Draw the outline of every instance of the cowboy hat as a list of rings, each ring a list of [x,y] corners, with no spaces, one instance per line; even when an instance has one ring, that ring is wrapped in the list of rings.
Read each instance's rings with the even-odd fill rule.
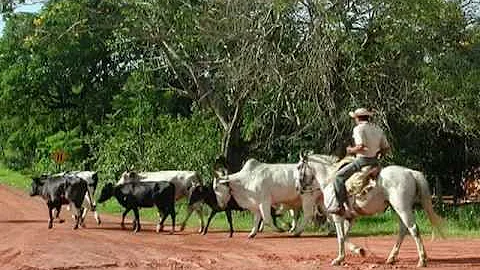
[[[372,116],[373,114],[374,113],[370,111],[365,108],[358,108],[353,112],[349,112],[350,117],[354,118],[360,116]]]

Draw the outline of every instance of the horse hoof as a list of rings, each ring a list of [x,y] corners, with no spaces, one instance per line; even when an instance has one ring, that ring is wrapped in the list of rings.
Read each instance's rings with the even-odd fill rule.
[[[331,264],[332,266],[336,266],[340,265],[343,260],[344,259],[335,258],[337,259],[332,260]]]
[[[419,261],[417,265],[418,268],[422,267],[426,267],[426,262],[424,261]]]

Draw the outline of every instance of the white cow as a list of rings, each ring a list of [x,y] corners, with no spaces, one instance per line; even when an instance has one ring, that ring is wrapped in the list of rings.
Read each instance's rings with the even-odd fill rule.
[[[166,171],[146,172],[142,172],[138,173],[134,171],[126,171],[121,175],[120,180],[116,183],[119,185],[127,182],[138,181],[167,181],[173,183],[175,186],[175,199],[179,200],[183,198],[188,198],[191,188],[197,185],[203,184],[199,175],[196,171],[180,171],[168,170]],[[204,223],[202,211],[201,207],[191,207],[189,206],[187,210],[187,215],[185,219],[181,225],[180,230],[184,230],[186,224],[192,212],[196,211],[199,217],[200,221],[200,227],[199,232],[202,232],[204,227]]]
[[[88,185],[87,187],[90,195],[86,194],[82,205],[84,209],[81,220],[81,224],[84,225],[84,220],[89,210],[93,211],[95,220],[96,220],[97,224],[101,224],[101,221],[97,211],[96,210],[96,204],[94,196],[98,182],[98,175],[96,171],[66,171],[68,172],[63,172],[55,174],[54,176],[62,176],[67,175],[72,176],[76,176],[86,181]],[[70,205],[68,205],[66,209],[70,210]]]
[[[223,176],[214,180],[214,187],[220,207],[224,207],[232,195],[240,207],[250,210],[255,215],[254,224],[251,232],[248,237],[252,238],[257,234],[260,223],[263,219],[264,224],[276,229],[272,224],[271,207],[282,204],[288,208],[296,209],[303,208],[304,214],[304,218],[295,229],[295,235],[299,235],[303,232],[306,221],[312,222],[318,200],[318,205],[322,205],[322,194],[320,190],[314,191],[315,204],[308,203],[308,204],[303,203],[296,182],[298,172],[295,164],[273,164],[263,163],[253,159],[249,159],[240,171],[234,174]]]

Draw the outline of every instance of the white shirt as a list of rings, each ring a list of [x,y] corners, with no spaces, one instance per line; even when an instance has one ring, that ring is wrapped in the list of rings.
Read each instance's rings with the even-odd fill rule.
[[[375,125],[375,124],[364,121],[359,123],[353,130],[353,137],[355,145],[362,145],[367,148],[357,153],[357,157],[376,157],[378,152],[382,149],[388,148],[389,144],[384,133],[382,129]]]

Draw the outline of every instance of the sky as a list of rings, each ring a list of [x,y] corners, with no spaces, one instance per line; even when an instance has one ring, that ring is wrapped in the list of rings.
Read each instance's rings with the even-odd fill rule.
[[[34,13],[40,10],[43,5],[42,3],[34,3],[32,4],[28,4],[20,5],[16,8],[15,8],[14,12],[27,12]],[[1,14],[0,16],[0,36],[2,32],[3,34],[3,29],[5,25],[5,23]]]

